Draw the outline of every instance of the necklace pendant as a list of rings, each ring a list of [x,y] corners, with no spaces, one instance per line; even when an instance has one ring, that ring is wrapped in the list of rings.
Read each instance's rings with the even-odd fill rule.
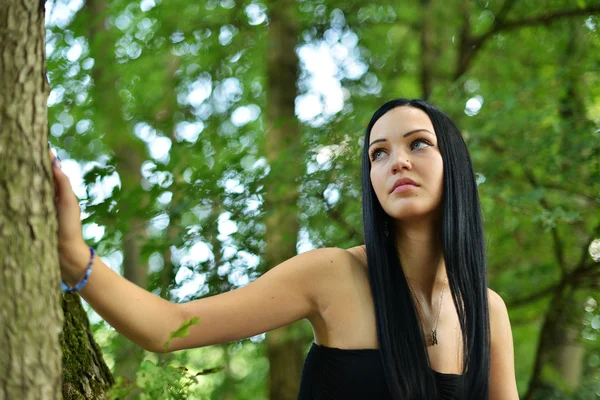
[[[432,345],[437,345],[438,343],[437,336],[437,332],[436,330],[432,330]]]

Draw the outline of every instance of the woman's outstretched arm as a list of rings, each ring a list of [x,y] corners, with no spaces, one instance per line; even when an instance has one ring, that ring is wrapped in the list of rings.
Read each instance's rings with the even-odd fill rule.
[[[176,331],[188,318],[199,317],[199,324],[192,326],[188,337],[171,341],[168,351],[198,347],[238,340],[271,330],[318,313],[321,306],[319,300],[337,271],[350,259],[348,253],[341,249],[330,248],[311,251],[294,257],[276,267],[246,286],[230,292],[181,304],[172,303],[137,286],[110,269],[99,257],[95,257],[91,274],[87,283],[79,293],[97,313],[120,333],[144,349],[154,352],[162,352],[171,332]],[[90,252],[82,237],[79,202],[73,192],[68,178],[58,167],[54,166],[55,200],[59,225],[59,253],[62,279],[71,286],[81,280],[90,258]]]
[[[170,334],[190,318],[199,317],[199,324],[191,326],[189,336],[172,340],[169,345],[168,352],[229,342],[246,338],[275,329],[319,312],[319,291],[326,290],[323,278],[326,274],[332,275],[333,270],[347,255],[343,249],[328,248],[310,251],[296,256],[277,266],[244,287],[225,293],[181,304],[172,303],[137,286],[110,269],[100,258],[96,257],[88,283],[79,293],[101,317],[121,334],[144,349],[154,352],[165,352],[164,345]],[[79,263],[79,275],[83,276],[90,255],[88,247],[83,244]]]

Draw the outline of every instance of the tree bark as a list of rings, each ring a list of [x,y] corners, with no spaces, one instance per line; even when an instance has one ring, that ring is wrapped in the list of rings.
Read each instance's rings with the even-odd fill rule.
[[[105,399],[105,393],[115,383],[110,370],[104,361],[100,348],[95,342],[91,332],[87,315],[81,304],[80,296],[76,295],[64,295],[62,307],[65,317],[65,328],[61,337],[61,344],[63,351],[63,373],[62,392],[64,400],[80,400]]]
[[[0,286],[2,290],[0,297],[0,399],[100,399],[113,380],[90,333],[87,318],[76,295],[60,297],[60,276],[57,249],[57,223],[47,146],[48,134],[47,108],[48,84],[46,80],[45,53],[44,2],[26,0],[20,2],[0,1],[0,197],[3,201],[0,206]],[[86,371],[87,377],[75,372]],[[61,371],[63,375],[61,397]]]
[[[295,115],[295,100],[297,93],[296,83],[298,75],[298,58],[295,51],[298,37],[298,19],[295,2],[291,0],[282,0],[270,9],[270,21],[268,37],[267,68],[267,97],[266,116],[268,129],[265,147],[265,151],[270,170],[265,186],[266,236],[266,247],[265,262],[269,269],[296,255],[297,234],[299,229],[297,204],[298,194],[297,181],[301,167],[301,145],[299,125]],[[270,398],[274,400],[295,400],[298,394],[304,354],[301,340],[293,338],[294,326],[287,326],[268,333],[266,338],[267,352],[270,363]]]
[[[48,84],[45,77],[44,43],[45,39],[43,2],[26,0],[20,2],[0,1],[0,244],[0,399],[60,399],[61,359],[59,334],[64,319],[60,309],[59,270],[56,233],[57,226],[53,201],[52,177],[47,152],[47,108]]]

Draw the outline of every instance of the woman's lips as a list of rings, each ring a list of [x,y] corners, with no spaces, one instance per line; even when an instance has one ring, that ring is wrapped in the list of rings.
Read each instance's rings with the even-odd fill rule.
[[[410,184],[404,184],[395,188],[392,192],[393,193],[399,193],[411,190],[418,187],[418,186]]]

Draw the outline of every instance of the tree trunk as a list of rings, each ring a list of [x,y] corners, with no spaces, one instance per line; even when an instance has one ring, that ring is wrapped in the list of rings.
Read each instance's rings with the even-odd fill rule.
[[[163,258],[163,267],[160,273],[160,297],[171,300],[170,286],[174,283],[176,272],[172,260],[171,246],[182,247],[184,230],[181,226],[181,216],[185,209],[182,205],[185,201],[185,194],[182,189],[186,183],[183,177],[185,167],[175,164],[173,168],[173,184],[170,189],[172,193],[170,205],[168,209],[169,223],[167,230],[167,240],[162,254]],[[167,73],[165,87],[166,94],[164,103],[155,116],[155,125],[162,126],[163,133],[168,135],[172,144],[171,155],[185,148],[177,141],[175,112],[177,108],[177,91],[178,79],[176,75],[181,60],[169,51],[166,56]]]
[[[236,400],[236,390],[233,384],[235,383],[231,369],[231,356],[229,352],[231,345],[230,343],[222,345],[221,346],[224,352],[224,358],[223,362],[225,379],[223,383],[220,388],[221,389],[220,398],[223,400]]]
[[[556,344],[551,355],[550,362],[555,368],[561,377],[564,383],[571,389],[576,389],[580,385],[583,374],[584,361],[585,357],[585,348],[579,337],[580,335],[580,330],[577,326],[563,325],[558,332],[556,340]]]
[[[52,180],[47,151],[47,107],[48,86],[45,76],[44,45],[45,38],[43,4],[38,1],[26,0],[20,2],[0,1],[0,248],[0,399],[60,399],[61,358],[59,336],[63,320],[60,309],[59,272],[56,232],[57,228],[53,200]]]
[[[299,229],[297,204],[299,171],[301,171],[301,144],[299,126],[295,116],[296,83],[298,75],[298,59],[295,51],[298,37],[298,19],[295,2],[291,0],[282,0],[270,9],[270,21],[268,37],[267,96],[266,116],[268,129],[265,150],[270,170],[265,186],[266,236],[266,247],[265,262],[269,269],[296,255],[297,234]],[[302,340],[292,338],[293,325],[269,332],[266,339],[267,352],[270,363],[270,399],[275,400],[295,400],[298,394],[304,354]]]
[[[582,313],[583,305],[576,302],[575,296],[565,297],[565,303],[562,308],[561,322],[556,325],[554,333],[554,345],[548,349],[549,357],[549,364],[555,368],[564,383],[571,389],[576,389],[582,380],[585,355],[585,349],[580,337],[583,317]],[[574,63],[578,60],[585,40],[581,36],[581,28],[574,21],[570,21],[570,34],[566,43],[563,61],[564,65],[572,64],[571,72],[565,75],[564,84],[565,91],[560,100],[558,112],[561,120],[562,130],[562,139],[561,148],[568,148],[572,146],[572,130],[577,129],[593,128],[587,119],[585,112],[585,103],[577,88],[581,77]],[[567,164],[562,168],[571,168]],[[557,241],[559,238],[557,229],[556,233]],[[561,247],[567,247],[563,243]]]
[[[43,2],[25,0],[20,2],[0,1],[0,198],[4,200],[0,206],[0,240],[2,244],[0,256],[0,311],[0,372],[0,399],[61,399],[61,375],[62,371],[62,399],[101,399],[113,380],[90,333],[87,318],[76,295],[60,297],[60,270],[58,262],[54,197],[47,147],[47,98],[49,90],[45,74],[45,38]],[[62,343],[64,357],[60,356]]]
[[[120,207],[120,217],[127,220],[121,228],[123,235],[122,243],[123,259],[123,276],[143,289],[147,289],[147,263],[140,261],[141,247],[145,238],[145,220],[138,216],[148,202],[147,195],[141,188],[141,169],[145,145],[132,135],[122,117],[120,97],[117,88],[119,75],[115,69],[118,64],[115,59],[114,49],[116,38],[107,22],[108,12],[106,0],[87,0],[83,18],[89,18],[89,33],[90,53],[95,62],[92,74],[94,85],[92,90],[95,116],[95,125],[108,147],[115,151],[116,169],[122,184]],[[135,381],[136,373],[145,354],[144,350],[124,337],[119,336],[113,371],[116,376],[122,376],[131,381]]]
[[[576,342],[579,335],[579,328],[573,324],[572,318],[573,310],[580,307],[574,307],[574,288],[561,285],[555,293],[549,306],[541,332],[532,375],[527,392],[522,400],[533,400],[544,383],[554,384],[557,382],[544,382],[545,368],[554,367],[564,383],[571,385],[574,389],[580,382],[583,369],[583,363],[585,356],[582,344]]]

